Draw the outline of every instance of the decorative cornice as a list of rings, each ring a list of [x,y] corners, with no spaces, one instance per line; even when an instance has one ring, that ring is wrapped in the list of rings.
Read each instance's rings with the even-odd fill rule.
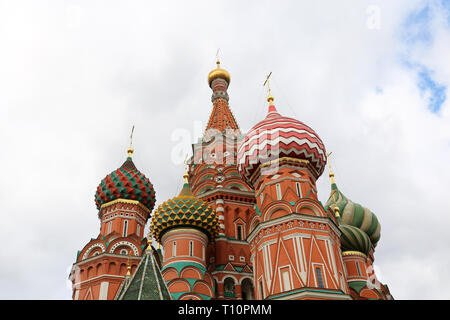
[[[138,206],[148,213],[152,212],[151,211],[141,203],[139,201],[135,200],[124,199],[120,198],[103,204],[103,205],[100,206],[100,210],[113,205],[119,203],[133,204]]]
[[[362,257],[366,259],[367,257],[368,256],[363,253],[358,251],[343,251],[342,254],[342,256],[358,256]]]

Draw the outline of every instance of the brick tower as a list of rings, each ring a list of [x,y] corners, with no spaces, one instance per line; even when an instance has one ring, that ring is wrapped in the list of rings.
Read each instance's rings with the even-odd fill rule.
[[[73,266],[69,277],[72,282],[74,300],[107,300],[114,299],[118,289],[128,274],[133,275],[141,260],[147,244],[144,234],[145,225],[155,204],[155,192],[151,183],[135,166],[132,160],[133,149],[129,147],[128,156],[122,166],[105,177],[101,182],[97,189],[95,200],[100,221],[100,232],[98,236],[87,243],[82,250],[78,251],[76,261]]]
[[[208,204],[191,193],[187,171],[184,176],[184,185],[178,196],[165,202],[159,206],[152,217],[150,229],[156,240],[162,245],[164,254],[161,273],[173,298],[180,300],[209,300],[214,297],[215,287],[212,275],[207,268],[206,260],[207,258],[206,251],[208,244],[216,238],[219,228],[217,216]]]
[[[230,74],[219,66],[221,62],[217,61],[217,68],[211,71],[208,76],[208,83],[213,92],[211,99],[213,106],[205,132],[199,143],[193,145],[193,155],[189,162],[189,179],[191,183],[193,193],[198,197],[208,203],[218,215],[220,226],[219,234],[215,242],[209,245],[207,252],[207,265],[217,282],[215,297],[219,299],[253,299],[253,286],[252,265],[250,261],[250,253],[248,244],[246,240],[254,214],[255,197],[253,191],[241,177],[237,169],[237,148],[241,138],[241,132],[229,105],[228,87],[230,83]]]
[[[257,299],[350,299],[349,290],[345,279],[346,273],[340,250],[340,232],[332,210],[325,210],[317,198],[316,181],[322,173],[326,163],[325,148],[317,133],[300,121],[279,115],[273,103],[274,99],[269,90],[269,109],[266,118],[251,129],[245,137],[238,154],[239,170],[249,185],[254,187],[257,204],[254,226],[246,239],[249,243],[254,270],[255,292]]]

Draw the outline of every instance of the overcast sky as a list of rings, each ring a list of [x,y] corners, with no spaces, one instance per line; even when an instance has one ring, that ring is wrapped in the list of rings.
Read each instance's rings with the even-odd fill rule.
[[[450,299],[450,198],[447,191],[450,178],[450,1],[397,0],[393,1],[210,1],[0,1],[0,216],[0,299],[71,299],[71,290],[68,275],[77,253],[92,238],[97,238],[100,226],[94,201],[96,187],[104,177],[125,161],[131,127],[135,125],[133,158],[136,165],[154,184],[158,204],[175,195],[181,187],[183,168],[180,157],[199,136],[206,125],[212,107],[206,77],[215,64],[217,48],[223,67],[231,73],[230,106],[244,132],[264,118],[267,111],[263,83],[267,74],[272,70],[272,92],[279,113],[302,120],[317,132],[332,155],[331,161],[339,188],[348,198],[371,209],[381,222],[381,238],[375,252],[376,273],[396,299]],[[319,200],[325,203],[331,191],[326,169],[318,183]]]

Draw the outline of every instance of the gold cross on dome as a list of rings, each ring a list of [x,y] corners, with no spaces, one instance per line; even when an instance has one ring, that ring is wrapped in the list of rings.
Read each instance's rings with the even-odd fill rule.
[[[132,141],[134,130],[134,125],[133,125],[130,137],[130,148],[132,148]]]
[[[269,79],[272,73],[271,71],[266,77],[266,79],[263,85],[264,87],[267,84],[269,95],[270,97],[271,93],[271,89],[270,86]]]

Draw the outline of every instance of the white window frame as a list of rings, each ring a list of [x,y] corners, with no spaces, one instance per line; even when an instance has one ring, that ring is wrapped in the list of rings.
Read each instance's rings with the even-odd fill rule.
[[[300,182],[296,182],[297,196],[298,194],[299,198],[302,198],[301,187],[301,186]]]
[[[124,221],[123,230],[123,237],[127,237],[128,233],[128,220],[126,220]]]
[[[278,182],[276,185],[276,188],[277,200],[282,200],[282,197],[281,186]]]
[[[177,252],[177,248],[176,245],[177,245],[176,241],[173,241],[172,250],[172,256],[175,257]]]
[[[292,271],[290,266],[288,265],[284,265],[286,266],[279,267],[279,273],[280,283],[282,287],[283,290],[281,291],[288,291],[292,290],[293,286],[292,279]],[[284,275],[287,271],[288,279],[289,283],[288,281],[289,288],[286,288],[286,284],[285,280]]]
[[[190,241],[189,244],[189,256],[194,256],[194,245],[193,241]]]

